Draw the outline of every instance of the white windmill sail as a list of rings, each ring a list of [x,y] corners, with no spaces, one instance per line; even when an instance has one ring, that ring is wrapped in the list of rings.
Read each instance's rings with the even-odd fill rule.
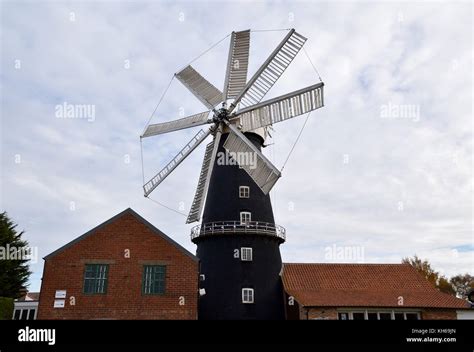
[[[199,221],[201,216],[210,181],[221,136],[221,132],[218,130],[215,137],[212,142],[207,145],[204,157],[199,179],[198,184],[196,191],[188,217],[186,223],[190,223],[194,222]]]
[[[227,125],[230,129],[232,133],[229,134],[224,144],[224,148],[231,153],[247,153],[242,155],[256,155],[256,165],[252,165],[251,163],[239,163],[239,166],[246,171],[249,175],[265,194],[268,194],[273,186],[281,176],[280,172],[257,148],[248,138],[233,125],[227,122]]]
[[[143,137],[148,137],[161,134],[188,128],[202,125],[208,123],[208,117],[210,111],[207,111],[196,114],[180,119],[162,123],[152,124],[148,126],[142,136]]]
[[[201,101],[201,102],[210,109],[212,109],[222,101],[222,92],[209,82],[196,71],[192,66],[188,65],[184,69],[174,75]]]
[[[259,103],[266,94],[276,82],[286,69],[302,47],[307,39],[298,33],[292,28],[287,35],[257,71],[242,90],[237,96],[229,109],[232,111],[238,103],[244,107]]]
[[[323,89],[324,85],[322,82],[317,84],[271,99],[238,111],[231,120],[239,119],[243,132],[254,130],[258,128],[270,125],[301,115],[313,110],[320,108],[324,105],[323,94]]]
[[[211,132],[210,128],[208,131],[200,130],[185,146],[165,167],[146,183],[143,187],[145,196],[148,196],[169,174],[191,153],[198,145],[202,143]]]
[[[226,73],[224,86],[223,99],[224,100],[231,98],[235,98],[240,91],[245,87],[247,80],[248,63],[250,42],[250,30],[244,30],[246,31],[232,32]]]

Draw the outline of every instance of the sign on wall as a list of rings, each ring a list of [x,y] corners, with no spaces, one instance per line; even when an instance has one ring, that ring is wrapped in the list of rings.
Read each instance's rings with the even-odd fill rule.
[[[54,303],[54,308],[64,308],[65,304],[65,300],[55,300]]]
[[[66,290],[56,290],[55,294],[55,298],[64,298],[62,299],[66,298]]]

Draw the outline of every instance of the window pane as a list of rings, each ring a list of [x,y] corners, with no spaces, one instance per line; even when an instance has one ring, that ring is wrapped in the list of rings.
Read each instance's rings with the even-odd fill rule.
[[[87,278],[95,278],[96,276],[97,265],[92,265],[86,265],[85,276]]]
[[[252,248],[244,247],[242,247],[241,250],[241,260],[244,261],[252,261]]]
[[[165,292],[166,268],[166,266],[162,265],[144,265],[142,288],[142,292],[145,294],[164,294]]]
[[[30,309],[29,311],[28,320],[34,320],[35,310],[36,309]]]
[[[19,320],[20,318],[21,310],[17,309],[16,309],[14,313],[14,320]]]
[[[96,292],[99,293],[103,293],[105,291],[104,286],[104,280],[100,278],[96,280]]]
[[[404,313],[395,313],[395,320],[404,320]]]
[[[406,313],[406,319],[409,320],[418,320],[418,314],[416,313]]]
[[[102,294],[106,293],[107,286],[108,268],[108,264],[87,264],[85,269],[84,280],[84,293],[93,294],[98,293]]]
[[[378,320],[377,313],[373,312],[369,312],[368,315],[368,320]]]
[[[21,320],[27,320],[28,309],[27,311],[27,309],[23,309],[21,313]]]
[[[353,320],[364,320],[365,318],[365,314],[362,312],[356,312],[358,313],[353,313]]]
[[[391,313],[384,312],[382,313],[383,312],[379,313],[380,320],[391,320]]]
[[[245,224],[246,223],[250,222],[251,220],[251,213],[249,212],[241,212],[240,215],[241,223]]]
[[[243,289],[242,290],[242,302],[245,303],[253,303],[254,300],[253,295],[254,294],[253,289],[245,288]]]
[[[242,198],[249,198],[249,187],[247,186],[240,186],[239,189],[239,197]]]
[[[348,320],[348,313],[338,313],[338,319],[341,320]]]

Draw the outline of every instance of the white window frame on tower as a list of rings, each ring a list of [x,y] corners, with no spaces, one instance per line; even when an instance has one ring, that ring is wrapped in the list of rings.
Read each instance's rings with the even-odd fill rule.
[[[250,190],[249,186],[239,186],[239,198],[250,198]]]
[[[249,223],[250,221],[251,223],[251,212],[245,211],[241,211],[240,214],[240,221],[241,225],[244,225]],[[248,220],[246,219],[248,216]]]
[[[251,247],[241,247],[241,261],[253,261],[253,251]]]
[[[247,304],[253,304],[254,302],[254,289],[252,288],[242,288],[242,303]]]

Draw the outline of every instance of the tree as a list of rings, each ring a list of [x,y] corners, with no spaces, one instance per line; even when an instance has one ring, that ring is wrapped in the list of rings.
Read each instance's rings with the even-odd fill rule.
[[[25,288],[30,274],[28,263],[28,258],[24,258],[28,248],[28,241],[20,239],[24,232],[17,232],[16,228],[17,226],[8,216],[6,212],[0,214],[0,297],[4,297],[17,298],[21,296],[21,290]]]
[[[468,292],[472,289],[474,289],[474,276],[469,275],[471,274],[465,273],[467,274],[461,275],[461,274],[454,276],[450,279],[450,283],[453,287],[455,291],[457,296],[461,298],[467,298],[467,296]]]
[[[14,307],[14,298],[0,297],[0,320],[11,320],[13,315]]]
[[[456,296],[456,291],[452,284],[448,280],[445,276],[440,276],[438,280],[438,283],[436,287],[442,292],[452,295]]]
[[[442,275],[438,272],[433,269],[427,259],[423,260],[416,255],[412,258],[403,258],[402,263],[411,265],[431,283],[431,284],[442,292],[453,295],[455,295],[456,291],[446,277]]]

